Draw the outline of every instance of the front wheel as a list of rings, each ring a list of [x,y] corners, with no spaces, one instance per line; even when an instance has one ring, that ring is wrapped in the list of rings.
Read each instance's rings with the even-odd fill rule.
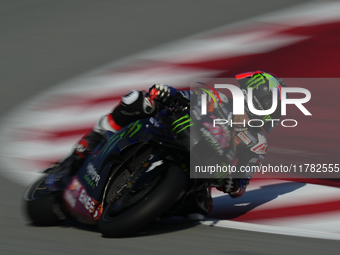
[[[125,210],[116,213],[114,209],[116,205],[112,202],[105,207],[102,215],[98,223],[100,231],[105,237],[122,237],[130,235],[136,232],[144,227],[155,219],[178,200],[183,193],[185,192],[188,180],[188,177],[179,166],[172,166],[161,173],[162,176],[156,176],[146,188],[147,194],[144,193],[141,199],[132,198],[124,201],[130,206],[123,206]],[[131,204],[131,201],[135,201],[135,204]]]

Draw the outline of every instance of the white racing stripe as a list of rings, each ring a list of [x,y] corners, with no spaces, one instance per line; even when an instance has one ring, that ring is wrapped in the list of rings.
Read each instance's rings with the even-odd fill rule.
[[[258,221],[259,224],[264,224],[274,226],[285,226],[295,230],[302,229],[310,231],[314,231],[316,230],[322,232],[332,232],[333,234],[340,235],[340,231],[339,227],[340,225],[339,212],[330,212],[328,213],[324,213],[319,215],[307,216],[306,215],[297,217],[292,217],[284,219],[266,220]]]
[[[250,33],[233,36],[227,36],[222,39],[208,40],[199,40],[194,43],[190,42],[190,41],[184,44],[175,45],[166,49],[166,51],[163,49],[155,50],[148,52],[144,59],[160,60],[165,59],[169,62],[174,63],[190,63],[202,61],[207,61],[220,58],[228,58],[271,51],[281,47],[296,43],[308,37],[302,36],[293,36],[289,35],[283,36],[273,34],[269,34],[266,32],[260,32],[256,33]],[[262,39],[268,36],[272,36],[266,40]]]
[[[239,222],[224,220],[220,220],[208,219],[202,222],[204,225],[220,227],[242,230],[258,232],[284,235],[304,237],[313,238],[325,239],[334,240],[340,240],[340,234],[335,233],[331,233],[327,231],[323,232],[324,231],[318,231],[307,229],[300,229],[281,226],[275,226],[259,224],[251,223]]]
[[[67,81],[52,89],[44,93],[44,96],[59,94],[66,95],[72,95],[80,97],[84,96],[87,97],[107,96],[109,94],[118,96],[128,92],[133,88],[137,90],[148,88],[157,81],[167,84],[175,84],[174,86],[183,87],[183,84],[187,84],[192,78],[199,77],[211,77],[216,75],[222,71],[216,70],[207,70],[178,67],[169,63],[165,66],[162,66],[167,62],[161,63],[156,62],[156,66],[152,65],[147,69],[149,63],[145,62],[142,66],[130,64],[133,68],[128,66],[124,67],[128,70],[133,69],[130,71],[120,71],[110,67],[106,69],[101,69],[92,77],[80,77]],[[141,63],[141,60],[136,59],[137,63]],[[143,68],[143,70],[138,70],[139,68]],[[33,101],[31,102],[34,104],[37,102]]]
[[[294,6],[287,9],[264,15],[257,20],[260,22],[267,22],[277,24],[295,26],[308,26],[318,24],[331,23],[329,22],[339,21],[340,6],[340,2],[336,1],[316,1],[311,3]]]

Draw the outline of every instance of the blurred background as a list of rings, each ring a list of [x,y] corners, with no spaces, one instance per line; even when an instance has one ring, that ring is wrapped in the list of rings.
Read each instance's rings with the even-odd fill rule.
[[[265,163],[339,163],[339,119],[337,99],[340,55],[339,39],[340,17],[340,3],[336,1],[271,0],[157,1],[105,1],[0,0],[0,84],[1,88],[0,99],[0,189],[2,200],[0,215],[1,228],[0,251],[4,254],[65,254],[116,253],[125,252],[143,254],[183,252],[201,254],[208,252],[232,254],[279,254],[302,251],[310,253],[337,254],[338,241],[285,236],[200,225],[190,225],[180,221],[160,223],[140,237],[121,240],[109,240],[102,238],[96,229],[81,226],[46,228],[31,227],[23,215],[21,200],[24,188],[34,177],[36,172],[69,153],[77,140],[92,127],[100,115],[107,113],[119,102],[120,96],[132,89],[145,89],[157,82],[168,84],[178,88],[188,87],[191,79],[195,77],[230,77],[241,72],[255,70],[268,70],[283,78],[323,78],[300,86],[310,90],[313,98],[305,107],[312,112],[313,117],[304,117],[296,108],[291,117],[296,118],[300,124],[294,129],[278,128],[268,135],[269,149]],[[332,239],[338,231],[339,194],[337,180],[321,180],[291,182],[255,183],[240,203],[216,195],[216,206],[210,217],[221,220],[230,219],[237,221],[276,226],[279,234],[282,226],[299,226],[297,231],[320,231]],[[311,219],[310,212],[321,207],[325,209],[314,212]],[[298,224],[309,217],[309,223]]]

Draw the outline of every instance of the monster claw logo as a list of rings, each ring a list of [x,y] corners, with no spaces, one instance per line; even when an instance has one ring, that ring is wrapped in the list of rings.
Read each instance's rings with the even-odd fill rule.
[[[194,125],[194,123],[192,123],[189,115],[187,113],[186,115],[180,118],[174,122],[173,122],[172,126],[174,126],[173,129],[174,132],[179,133],[185,129],[189,127]]]
[[[254,75],[251,79],[250,78],[248,82],[247,80],[246,86],[247,84],[247,88],[252,87],[254,89],[258,87],[260,85],[265,83],[266,81],[265,82],[265,77],[262,76],[264,75],[258,74]]]
[[[104,154],[105,156],[105,153],[110,151],[112,147],[116,145],[123,137],[131,137],[141,129],[142,125],[142,124],[139,123],[139,120],[134,123],[130,124],[122,133],[118,134],[114,134],[106,144],[101,155],[102,158]]]
[[[127,136],[128,134],[130,138],[132,136],[141,129],[142,125],[143,124],[138,124],[139,122],[139,120],[135,122],[129,130],[125,133],[126,132],[122,133],[121,137],[122,136]]]
[[[270,121],[268,120],[271,120],[271,116],[269,115],[264,116],[262,119],[264,122]]]

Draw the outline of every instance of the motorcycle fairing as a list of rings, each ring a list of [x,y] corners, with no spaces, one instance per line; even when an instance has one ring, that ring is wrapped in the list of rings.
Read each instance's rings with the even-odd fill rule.
[[[100,217],[102,213],[103,208],[101,202],[94,199],[88,194],[84,186],[82,185],[77,176],[74,176],[69,184],[63,193],[63,197],[65,202],[64,206],[68,207],[72,210],[69,210],[73,215],[78,220],[84,223],[91,224],[95,224]]]

